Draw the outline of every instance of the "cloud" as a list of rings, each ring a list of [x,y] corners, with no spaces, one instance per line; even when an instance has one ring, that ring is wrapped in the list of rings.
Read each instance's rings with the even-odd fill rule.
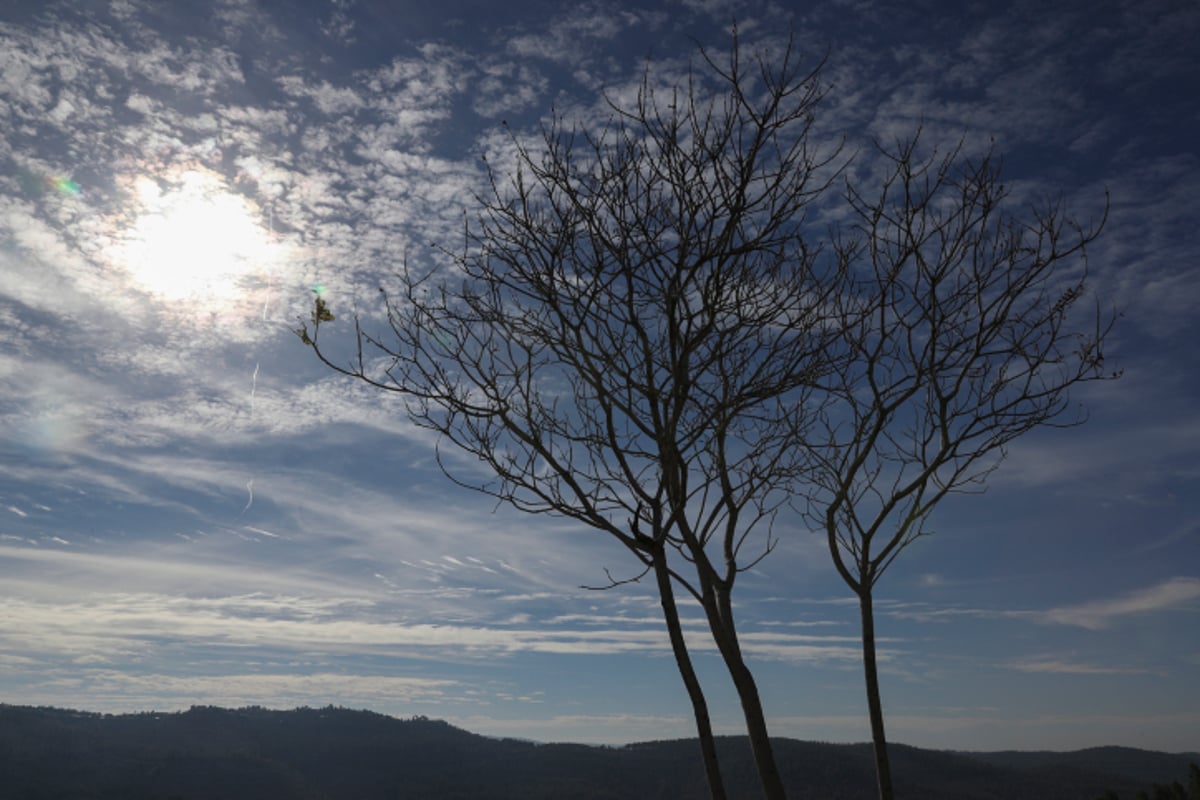
[[[1009,669],[1030,673],[1041,673],[1075,675],[1115,675],[1144,674],[1151,671],[1143,668],[1117,667],[1083,663],[1067,660],[1054,656],[1043,656],[1017,661],[1007,665]]]
[[[532,108],[541,102],[549,87],[549,80],[532,65],[515,62],[498,62],[484,67],[484,73],[478,84],[479,90],[473,105],[475,112],[484,117],[498,117],[504,114],[511,114]]]
[[[22,689],[23,702],[42,705],[65,705],[97,712],[118,713],[145,710],[166,711],[181,710],[197,704],[236,708],[257,704],[281,709],[302,706],[319,707],[334,703],[341,706],[398,710],[414,704],[441,705],[452,699],[461,703],[469,698],[466,687],[454,680],[365,674],[318,672],[303,674],[235,672],[225,674],[189,675],[104,669],[81,669],[70,675],[52,671],[25,684]]]
[[[707,15],[718,19],[723,23],[735,18],[739,10],[745,5],[744,0],[674,0],[674,2],[693,12]]]
[[[529,738],[540,741],[569,742],[618,745],[634,742],[690,737],[694,735],[694,722],[685,715],[627,714],[559,714],[548,717],[499,718],[495,716],[478,714],[450,716],[447,721],[468,730],[486,735]],[[730,734],[738,732],[736,726],[728,726]]]
[[[617,11],[594,4],[584,4],[571,9],[570,13],[558,17],[543,31],[512,36],[508,41],[508,50],[517,55],[571,64],[577,63],[586,57],[594,44],[613,39],[625,29],[638,23],[643,18],[635,11]]]
[[[334,86],[325,80],[312,85],[299,76],[285,76],[279,80],[280,87],[291,96],[309,98],[320,113],[328,115],[349,114],[362,108],[365,104],[364,99],[352,88]]]
[[[120,661],[137,655],[138,660],[158,660],[174,649],[285,651],[341,656],[369,653],[404,653],[408,657],[488,659],[522,653],[594,656],[637,653],[659,656],[670,652],[662,626],[628,625],[613,617],[609,626],[577,628],[545,625],[527,613],[494,620],[465,623],[424,614],[420,621],[401,621],[415,612],[411,595],[400,614],[384,596],[315,597],[259,594],[238,596],[198,597],[144,593],[92,594],[77,602],[8,598],[6,602],[16,613],[0,625],[0,650],[45,659],[91,656]],[[824,661],[854,662],[859,653],[847,637],[822,637],[750,632],[743,635],[743,650],[761,657],[797,663]],[[705,637],[697,637],[693,649],[704,653],[716,647]]]
[[[1123,744],[1172,752],[1195,751],[1195,729],[1200,723],[1200,711],[1124,713],[1042,713],[984,708],[893,710],[887,717],[889,739],[915,746],[962,751],[966,741],[975,752],[1018,748],[1022,750],[1067,750]],[[772,734],[809,739],[858,742],[869,741],[870,731],[865,713],[841,715],[786,716],[773,719]]]
[[[1075,626],[1093,630],[1101,630],[1107,628],[1120,618],[1186,607],[1200,599],[1200,578],[1190,577],[1175,577],[1154,586],[1131,592],[1117,598],[1058,608],[1038,613],[1036,618],[1042,622]]]
[[[1096,631],[1106,629],[1124,617],[1190,608],[1200,597],[1200,577],[1175,577],[1150,587],[1129,592],[1116,598],[1042,610],[1026,609],[965,608],[959,607],[938,608],[923,602],[882,604],[880,613],[893,617],[921,622],[943,622],[962,618],[973,619],[1011,619],[1026,620],[1042,624],[1067,625]]]
[[[355,0],[332,0],[333,9],[328,19],[321,23],[321,31],[332,39],[340,44],[348,46],[355,43],[354,30],[356,26],[356,22],[350,15]]]
[[[1049,487],[1076,492],[1097,505],[1141,493],[1149,486],[1160,485],[1166,475],[1178,476],[1194,458],[1193,442],[1200,433],[1200,415],[1190,408],[1173,408],[1176,394],[1185,390],[1171,371],[1151,372],[1136,368],[1122,380],[1092,390],[1103,394],[1090,403],[1106,411],[1104,418],[1089,421],[1081,431],[1045,430],[1034,432],[1014,443],[999,468],[989,479],[988,485],[1007,490],[1030,491]],[[1143,415],[1147,396],[1162,397],[1162,417]]]

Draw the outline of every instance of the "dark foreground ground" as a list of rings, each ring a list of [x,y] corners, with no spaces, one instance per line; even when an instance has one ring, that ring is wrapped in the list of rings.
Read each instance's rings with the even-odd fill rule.
[[[195,707],[183,713],[118,715],[0,705],[0,797],[23,800],[176,799],[360,800],[418,798],[443,800],[636,799],[690,800],[708,797],[693,740],[650,742],[616,748],[492,739],[423,718],[401,720],[369,712],[333,708],[284,711]],[[1169,754],[1123,748],[1097,748],[1068,753],[954,753],[895,746],[892,755],[898,797],[904,800],[1097,800],[1109,789],[1130,800],[1153,783],[1188,782],[1189,762],[1200,762],[1200,754]],[[776,750],[792,800],[871,800],[874,789],[869,745],[837,745],[778,739]],[[748,746],[742,738],[721,739],[721,761],[733,798],[758,798]]]

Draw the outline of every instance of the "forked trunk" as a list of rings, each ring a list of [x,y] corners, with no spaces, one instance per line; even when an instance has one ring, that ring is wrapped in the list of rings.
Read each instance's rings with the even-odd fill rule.
[[[865,678],[878,787],[880,800],[893,800],[894,796],[888,755],[876,662],[876,654],[872,596],[869,584],[859,594],[862,631],[863,657]]]
[[[707,780],[713,800],[725,800],[726,794],[718,763],[714,737],[704,694],[694,670],[683,636],[673,592],[671,578],[666,565],[665,555],[660,551],[653,556],[654,569],[662,608],[677,666],[691,701]]]

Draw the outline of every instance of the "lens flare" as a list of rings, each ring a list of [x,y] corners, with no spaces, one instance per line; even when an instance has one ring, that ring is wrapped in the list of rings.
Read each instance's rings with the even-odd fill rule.
[[[77,195],[81,193],[81,187],[73,180],[66,177],[56,177],[48,179],[48,184],[54,189],[60,193],[66,195]]]

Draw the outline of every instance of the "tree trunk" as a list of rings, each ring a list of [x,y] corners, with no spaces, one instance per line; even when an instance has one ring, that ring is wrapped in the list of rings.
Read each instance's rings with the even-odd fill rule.
[[[737,665],[728,665],[743,711],[754,758],[763,788],[764,796],[768,800],[786,800],[786,792],[774,756],[757,687],[752,674],[739,657]]]
[[[863,661],[878,787],[880,800],[890,800],[894,798],[877,671],[872,592],[869,584],[864,583],[859,595],[862,631]]]
[[[761,701],[754,678],[742,657],[732,616],[732,607],[727,594],[719,600],[710,596],[705,604],[705,610],[714,639],[718,647],[738,695],[743,712],[753,756],[765,798],[769,800],[786,800],[786,792],[774,756]]]
[[[704,694],[694,670],[683,636],[673,592],[673,587],[666,563],[665,553],[661,550],[653,554],[653,563],[661,604],[677,666],[691,701],[707,780],[713,800],[726,800],[725,789],[720,771],[710,719]]]

